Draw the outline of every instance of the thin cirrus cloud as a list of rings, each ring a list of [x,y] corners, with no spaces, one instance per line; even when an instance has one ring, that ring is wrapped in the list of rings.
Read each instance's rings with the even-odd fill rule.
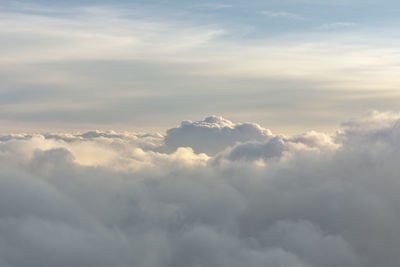
[[[5,131],[18,122],[31,122],[50,130],[49,124],[60,122],[69,128],[91,128],[90,124],[94,123],[101,128],[107,128],[111,123],[144,127],[165,127],[180,120],[181,110],[196,119],[204,116],[205,105],[209,113],[227,114],[236,119],[254,120],[282,130],[295,126],[287,109],[297,109],[299,125],[320,126],[317,116],[324,114],[336,114],[335,107],[342,106],[341,114],[325,116],[326,126],[333,130],[342,116],[355,115],[365,111],[359,101],[360,97],[370,102],[369,108],[381,109],[384,105],[389,109],[396,109],[399,55],[397,41],[393,39],[390,28],[374,37],[360,24],[351,25],[320,20],[299,22],[297,30],[282,28],[283,33],[272,31],[273,25],[264,31],[258,30],[259,37],[254,38],[250,25],[244,23],[265,24],[265,16],[289,17],[298,13],[280,12],[281,8],[264,9],[264,15],[254,9],[254,22],[224,23],[224,16],[235,18],[240,9],[239,2],[229,8],[222,8],[204,24],[204,9],[193,9],[193,3],[183,10],[172,9],[166,17],[154,6],[139,5],[133,6],[97,4],[63,6],[63,12],[55,5],[21,4],[1,10],[0,46],[1,50],[0,76],[3,85],[0,91],[2,106],[1,120]],[[129,114],[145,111],[142,118]],[[277,113],[281,118],[278,123],[273,119]],[[319,25],[330,25],[329,32]],[[223,1],[217,5],[228,5]],[[253,10],[243,9],[247,13]]]
[[[195,6],[195,7],[200,8],[207,8],[219,10],[222,9],[232,8],[233,6],[229,4],[213,3],[207,3],[203,4],[200,4]]]
[[[352,22],[333,22],[335,23],[331,23],[325,24],[320,26],[321,29],[333,29],[344,28],[356,26],[356,23]]]
[[[289,12],[283,11],[276,11],[264,10],[260,12],[262,13],[261,14],[269,17],[276,18],[281,18],[298,19],[305,19],[305,18],[297,14]]]
[[[399,113],[372,112],[363,117],[347,121],[335,135],[313,132],[290,136],[277,135],[259,125],[248,123],[235,123],[215,115],[200,121],[187,121],[163,134],[143,134],[128,132],[106,132],[96,131],[84,133],[20,134],[4,135],[0,137],[0,235],[0,263],[4,266],[23,266],[28,262],[33,266],[195,266],[201,264],[209,266],[342,266],[397,266],[400,259],[397,252],[400,245],[400,236],[396,233],[400,223],[398,179],[399,137]],[[228,141],[209,154],[200,151],[198,147],[206,149],[214,148],[225,137]],[[179,132],[182,143],[167,141]]]

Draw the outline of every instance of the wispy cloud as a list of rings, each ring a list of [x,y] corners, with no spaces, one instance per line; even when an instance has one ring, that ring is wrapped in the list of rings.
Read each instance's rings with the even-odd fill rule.
[[[302,16],[297,14],[284,11],[274,11],[265,10],[261,11],[261,15],[262,14],[269,17],[280,18],[301,19],[306,19]]]
[[[233,6],[228,4],[212,3],[206,3],[197,5],[195,6],[201,8],[218,9],[225,9],[233,7]]]
[[[365,34],[331,32],[326,34],[314,27],[315,33],[288,34],[254,40],[236,39],[233,34],[224,38],[231,28],[217,24],[196,24],[168,18],[136,16],[117,9],[89,7],[72,9],[61,16],[57,16],[49,10],[45,13],[37,13],[6,11],[1,12],[0,43],[0,76],[2,80],[0,91],[2,125],[15,126],[14,120],[47,122],[61,118],[65,121],[84,124],[88,121],[107,124],[111,122],[118,123],[143,124],[164,114],[169,123],[176,121],[181,114],[178,110],[191,111],[194,118],[204,111],[199,99],[206,103],[220,103],[213,113],[218,113],[221,109],[242,119],[254,118],[266,121],[265,114],[277,114],[290,120],[290,115],[284,115],[276,104],[266,105],[272,90],[296,89],[289,99],[296,99],[308,89],[347,90],[396,90],[400,80],[397,67],[400,60],[398,45],[389,36],[384,46],[373,43],[378,37]],[[279,99],[292,107],[302,105],[311,105],[309,99],[298,101],[286,99],[283,94],[279,94]],[[387,99],[397,99],[387,93],[378,100],[374,99],[374,103],[388,105]],[[142,118],[127,115],[144,110],[146,114]],[[258,95],[256,100],[247,93],[250,86]],[[288,16],[288,13],[279,13],[275,16]],[[247,106],[242,106],[243,98],[247,100]],[[398,103],[394,103],[388,108],[394,108]],[[229,87],[230,96],[225,95]]]
[[[329,23],[321,25],[319,28],[322,29],[331,29],[346,28],[356,26],[357,24],[353,22],[332,22],[334,23]]]

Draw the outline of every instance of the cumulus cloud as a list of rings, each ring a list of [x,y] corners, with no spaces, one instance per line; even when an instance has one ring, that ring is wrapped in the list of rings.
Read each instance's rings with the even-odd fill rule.
[[[397,266],[400,261],[400,224],[398,164],[400,157],[400,119],[396,114],[372,112],[364,117],[346,122],[334,136],[313,132],[291,136],[275,135],[259,125],[248,123],[234,123],[220,117],[213,116],[197,122],[185,122],[163,134],[147,134],[104,132],[57,134],[8,135],[0,137],[0,265],[7,267],[32,266],[194,266],[283,266],[322,267],[327,266],[354,267]]]
[[[253,142],[248,143],[240,144],[234,147],[230,152],[228,158],[231,160],[246,159],[250,160],[274,158],[275,157],[281,157],[283,152],[287,149],[282,139],[278,137],[276,137],[264,143],[251,143]]]
[[[210,116],[201,121],[183,121],[179,127],[169,129],[165,138],[165,143],[167,150],[174,150],[178,147],[191,147],[197,152],[204,152],[208,154],[215,154],[223,150],[228,147],[240,142],[251,141],[264,141],[269,139],[272,135],[271,131],[253,123],[242,123],[236,124],[219,116]]]

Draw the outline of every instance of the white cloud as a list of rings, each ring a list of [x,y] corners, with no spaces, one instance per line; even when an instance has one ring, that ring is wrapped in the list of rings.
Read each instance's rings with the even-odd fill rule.
[[[217,9],[217,10],[221,9],[225,9],[233,7],[233,6],[228,4],[214,3],[204,3],[206,4],[196,5],[196,7],[205,8]]]
[[[287,80],[295,79],[313,81],[324,81],[324,84],[330,84],[337,79],[336,88],[355,88],[358,83],[348,81],[365,81],[374,77],[373,82],[362,82],[363,89],[369,85],[376,89],[375,85],[379,83],[381,89],[388,80],[397,81],[393,64],[398,63],[398,45],[393,41],[387,40],[384,45],[374,45],[369,34],[357,33],[321,35],[321,32],[265,38],[257,42],[237,42],[222,38],[230,29],[214,25],[200,25],[184,23],[178,21],[155,18],[144,19],[123,10],[90,7],[70,10],[65,16],[38,15],[21,12],[3,12],[0,19],[3,26],[0,31],[0,42],[2,65],[7,77],[13,77],[17,71],[17,77],[26,76],[26,82],[42,82],[53,84],[73,83],[74,79],[81,83],[88,83],[87,78],[71,73],[71,71],[46,75],[51,69],[40,71],[41,69],[30,70],[27,64],[57,62],[70,64],[74,61],[101,61],[108,60],[117,61],[138,60],[154,65],[155,72],[157,63],[169,64],[170,71],[184,63],[188,65],[184,68],[179,68],[179,74],[224,77],[280,77]],[[261,13],[268,16],[301,18],[299,15],[286,12],[275,12],[266,10]],[[350,26],[350,22],[337,22],[335,26]],[[6,66],[23,64],[18,71]],[[371,71],[376,75],[369,75]]]
[[[210,116],[201,121],[183,121],[180,126],[176,128],[169,129],[165,138],[166,150],[173,151],[178,147],[191,147],[197,152],[204,152],[212,155],[223,150],[228,147],[234,145],[239,142],[252,141],[264,141],[269,139],[272,135],[271,131],[253,123],[246,123],[236,124],[219,116]]]
[[[49,7],[41,11],[32,11],[30,7],[3,9],[0,15],[0,76],[2,83],[0,90],[0,118],[2,131],[15,132],[24,128],[53,130],[55,123],[62,130],[104,128],[124,129],[127,125],[165,130],[172,123],[180,120],[180,114],[184,113],[193,118],[204,116],[204,105],[208,106],[207,113],[223,113],[238,120],[253,120],[266,123],[273,129],[288,129],[292,126],[291,132],[297,132],[299,125],[319,126],[317,120],[325,120],[324,128],[333,128],[342,116],[350,116],[364,111],[366,105],[360,103],[370,101],[367,107],[396,109],[399,96],[397,86],[400,81],[397,67],[400,61],[397,40],[393,39],[393,29],[374,35],[351,26],[351,31],[325,33],[315,28],[315,32],[275,34],[254,39],[244,38],[227,24],[180,21],[172,16],[162,18],[146,12],[139,8],[122,10],[104,7],[68,8],[61,13]],[[298,110],[298,124],[294,125],[290,109]],[[333,112],[334,106],[343,106],[342,113]],[[129,116],[140,112],[142,116]]]
[[[335,22],[331,23],[325,24],[319,27],[322,29],[329,29],[346,28],[351,27],[356,25],[356,23],[352,22]]]
[[[25,266],[28,261],[31,266],[200,266],[296,266],[313,267],[335,266],[348,267],[398,266],[400,237],[397,233],[400,226],[398,164],[400,157],[399,118],[396,114],[372,112],[361,119],[354,119],[333,136],[312,132],[294,136],[276,136],[255,124],[234,123],[219,117],[212,117],[196,122],[185,122],[175,130],[183,131],[190,142],[172,152],[159,152],[169,135],[102,132],[64,134],[8,135],[0,138],[0,264],[11,267]],[[213,151],[216,155],[199,154],[193,146],[204,146],[208,150],[219,141],[230,140]],[[264,160],[266,164],[258,164],[258,160]]]
[[[274,11],[265,10],[261,11],[261,15],[262,14],[269,17],[282,18],[299,19],[304,19],[303,17],[297,14],[283,11]]]
[[[0,13],[0,19],[3,26],[0,32],[0,38],[8,42],[2,42],[1,48],[8,51],[2,54],[2,64],[31,63],[78,60],[98,60],[102,59],[117,60],[152,58],[162,56],[165,60],[177,53],[199,46],[222,34],[224,30],[214,27],[202,27],[186,25],[184,26],[177,22],[171,21],[150,20],[138,19],[122,10],[99,7],[88,7],[84,8],[73,8],[68,11],[65,16],[51,16],[51,13],[42,15],[26,13],[25,10]]]

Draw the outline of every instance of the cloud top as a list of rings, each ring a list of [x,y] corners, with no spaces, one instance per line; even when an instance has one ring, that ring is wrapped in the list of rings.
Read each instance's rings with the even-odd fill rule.
[[[228,147],[240,142],[253,141],[264,141],[270,138],[272,134],[269,130],[253,123],[241,123],[237,124],[218,116],[210,116],[201,121],[183,121],[179,127],[169,129],[165,138],[165,144],[168,150],[174,150],[178,147],[191,147],[197,152],[202,152],[213,155],[223,150]]]
[[[221,117],[212,116],[200,121],[185,121],[180,126],[170,129],[165,135],[106,132],[97,131],[88,133],[62,134],[7,135],[0,138],[0,264],[5,267],[34,266],[259,266],[349,267],[397,266],[399,260],[400,236],[398,230],[400,225],[398,163],[400,157],[399,118],[396,114],[373,112],[360,119],[354,119],[347,123],[333,136],[316,132],[310,132],[293,136],[275,135],[259,125],[250,123],[234,123]]]

